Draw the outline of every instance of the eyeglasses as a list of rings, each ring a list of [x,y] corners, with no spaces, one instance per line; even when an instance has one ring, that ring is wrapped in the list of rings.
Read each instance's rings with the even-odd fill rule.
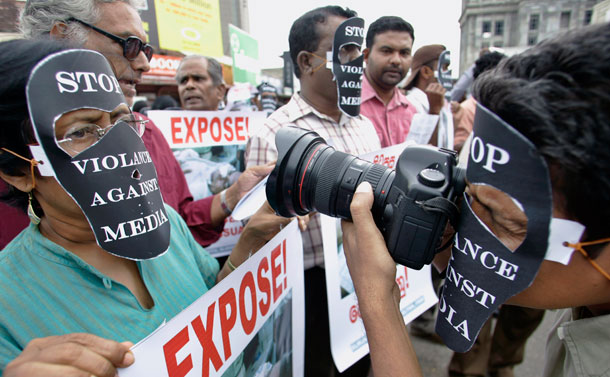
[[[97,27],[88,23],[75,18],[70,18],[67,22],[75,21],[107,37],[120,44],[123,48],[123,56],[130,61],[135,60],[141,51],[144,53],[148,61],[150,61],[154,52],[153,47],[149,44],[145,44],[142,40],[135,36],[131,36],[125,39]]]
[[[74,156],[95,144],[107,133],[120,122],[126,122],[140,137],[143,135],[145,128],[145,124],[149,121],[136,119],[133,114],[127,114],[112,124],[104,128],[96,124],[82,124],[76,125],[67,130],[62,139],[58,141],[59,146],[67,153],[72,156]]]

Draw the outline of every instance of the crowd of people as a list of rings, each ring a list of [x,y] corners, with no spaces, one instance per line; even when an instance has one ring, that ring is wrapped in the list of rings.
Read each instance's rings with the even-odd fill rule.
[[[24,39],[0,43],[0,177],[2,181],[0,276],[0,369],[4,376],[115,376],[117,369],[134,363],[130,348],[226,277],[288,223],[266,203],[249,221],[229,256],[217,260],[204,249],[220,237],[223,225],[240,198],[272,171],[278,155],[274,137],[279,129],[291,125],[316,132],[338,151],[359,155],[403,142],[416,134],[432,145],[456,150],[468,162],[473,134],[510,132],[533,155],[538,156],[549,179],[553,218],[574,220],[585,227],[581,240],[568,246],[576,251],[567,265],[543,260],[531,285],[500,306],[494,330],[489,319],[470,352],[455,353],[446,371],[451,376],[513,376],[513,367],[522,361],[526,340],[540,323],[545,309],[563,309],[549,338],[544,376],[598,376],[610,372],[606,356],[610,350],[610,235],[605,225],[610,212],[610,173],[605,126],[610,125],[610,24],[585,27],[545,41],[520,54],[508,57],[498,52],[483,51],[470,72],[472,82],[460,94],[448,93],[438,78],[448,67],[438,63],[446,48],[438,43],[413,50],[416,32],[408,22],[397,16],[384,16],[369,25],[366,38],[345,40],[335,32],[357,17],[356,11],[334,5],[313,9],[295,20],[288,34],[290,54],[301,89],[282,105],[275,87],[265,82],[253,89],[247,106],[269,114],[263,126],[247,141],[244,170],[235,183],[215,195],[194,201],[182,170],[161,131],[144,113],[149,110],[226,111],[227,88],[219,61],[195,54],[182,58],[176,76],[179,98],[160,96],[152,105],[133,103],[143,73],[149,71],[152,53],[134,0],[27,0],[19,22]],[[350,206],[353,222],[343,221],[344,247],[371,353],[340,374],[331,355],[320,215],[315,213],[297,218],[302,231],[305,287],[305,376],[368,376],[416,376],[422,373],[399,307],[396,267],[370,211],[373,201],[372,187],[366,181],[357,188]],[[540,253],[548,244],[529,241],[527,209],[504,198],[496,188],[470,179],[460,209],[471,211],[496,239],[515,253]],[[141,156],[137,169],[109,169],[102,177],[87,171],[87,160],[121,154]],[[134,212],[155,219],[157,226],[138,230],[137,243],[99,231],[101,225],[133,223]],[[106,187],[126,186],[136,182],[152,182],[149,191],[121,203],[107,203],[93,194]],[[436,255],[432,277],[436,291],[442,288],[444,274],[454,261],[450,247]],[[337,68],[349,64],[365,66],[357,85]],[[432,336],[437,309],[423,314],[419,325]],[[357,86],[359,112],[345,106],[351,91],[341,91],[344,86]],[[78,75],[90,74],[103,90],[83,88]],[[225,375],[240,375],[239,363]],[[523,166],[524,181],[532,171]]]

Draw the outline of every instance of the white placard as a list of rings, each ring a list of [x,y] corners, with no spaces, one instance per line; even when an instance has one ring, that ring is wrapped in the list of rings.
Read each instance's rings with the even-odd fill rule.
[[[263,125],[266,118],[266,112],[189,111],[185,110],[150,110],[147,115],[161,131],[172,150],[184,173],[190,192],[195,200],[218,194],[236,181],[245,167],[243,156],[246,143],[250,135]],[[205,249],[215,257],[228,255],[236,243],[243,229],[242,222],[230,216],[226,220],[220,239]]]
[[[331,342],[331,350],[335,364],[338,370],[342,372],[368,353],[369,349],[364,327],[359,313],[357,299],[345,259],[342,236],[340,225],[340,220],[322,215],[321,220],[327,288]],[[398,264],[397,269],[396,281],[400,288],[401,296],[400,308],[406,325],[438,302],[431,280],[431,273],[429,264],[425,266],[420,270],[412,270]],[[381,164],[393,169],[396,165],[398,158],[408,143],[403,143],[359,156],[371,162]]]
[[[255,254],[209,291],[180,313],[132,348],[136,361],[131,367],[119,370],[119,377],[171,377],[220,376],[230,369],[233,375],[248,376],[287,375],[302,376],[304,363],[304,288],[302,242],[297,224],[294,220]]]

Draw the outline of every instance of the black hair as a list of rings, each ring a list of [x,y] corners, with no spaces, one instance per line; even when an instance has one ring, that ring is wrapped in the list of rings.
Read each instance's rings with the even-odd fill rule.
[[[307,51],[312,52],[318,50],[320,39],[317,29],[317,25],[326,23],[328,16],[337,16],[347,18],[351,18],[357,16],[356,12],[347,8],[343,8],[339,6],[325,6],[309,11],[297,19],[293,24],[290,30],[289,39],[290,55],[293,62],[295,74],[299,79],[301,74],[297,61],[297,55],[302,51]]]
[[[141,110],[146,107],[148,107],[148,105],[147,101],[143,100],[138,100],[140,101],[137,101],[133,104],[132,109],[135,112],[141,113]]]
[[[395,16],[383,16],[378,19],[371,24],[367,32],[366,39],[366,47],[371,49],[374,43],[374,39],[376,35],[381,34],[388,31],[392,31],[407,32],[411,37],[414,42],[414,30],[411,24],[399,17]]]
[[[507,56],[499,52],[495,51],[496,52],[490,52],[484,54],[475,61],[475,66],[473,70],[473,78],[476,79],[480,74],[497,66],[502,59]]]
[[[586,227],[586,239],[591,240],[610,236],[610,147],[610,48],[610,22],[574,30],[545,41],[521,54],[505,59],[495,69],[483,73],[474,84],[474,96],[479,102],[511,125],[531,141],[549,164],[555,200],[566,212]]]
[[[70,47],[65,43],[44,38],[33,40],[23,40],[23,39],[0,42],[0,90],[0,147],[8,149],[26,158],[33,158],[27,145],[35,142],[33,131],[30,124],[26,96],[26,86],[30,73],[36,64],[49,55],[64,50]],[[16,176],[22,176],[24,169],[29,169],[30,165],[27,161],[21,159],[1,149],[0,154],[0,170],[7,175]],[[0,199],[10,204],[25,210],[27,206],[27,194],[20,191],[9,185],[9,190],[2,195]]]
[[[151,110],[162,110],[170,108],[174,108],[174,109],[179,107],[178,103],[172,96],[168,95],[161,95],[154,100],[151,106]]]

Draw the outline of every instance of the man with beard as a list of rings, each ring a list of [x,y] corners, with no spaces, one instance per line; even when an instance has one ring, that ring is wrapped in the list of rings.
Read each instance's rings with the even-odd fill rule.
[[[367,48],[363,51],[366,63],[365,73],[362,82],[362,96],[361,113],[369,118],[373,123],[380,140],[382,148],[404,142],[410,128],[411,122],[416,110],[397,87],[398,83],[402,81],[411,66],[412,58],[411,52],[414,39],[414,31],[412,26],[401,18],[393,16],[384,16],[372,23],[369,28],[366,37],[366,44]]]

